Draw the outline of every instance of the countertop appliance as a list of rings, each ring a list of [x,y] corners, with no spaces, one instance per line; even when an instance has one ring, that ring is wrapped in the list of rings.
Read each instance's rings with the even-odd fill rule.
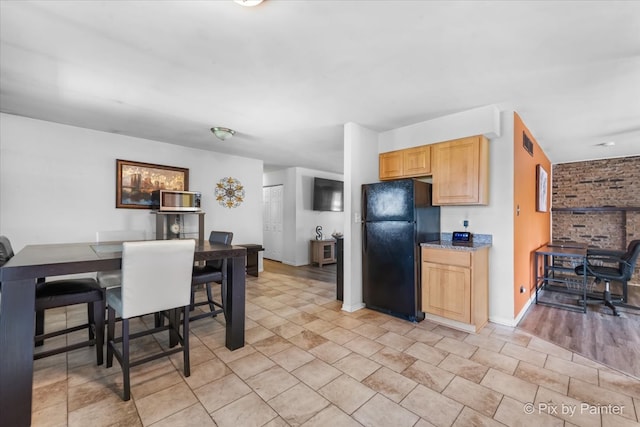
[[[364,301],[367,307],[412,321],[424,320],[424,314],[421,309],[420,264],[420,243],[440,239],[440,208],[431,204],[432,184],[410,179],[399,180],[363,185],[362,190],[363,227],[362,232],[362,258],[363,292]]]
[[[163,190],[154,190],[151,194],[152,208],[159,211],[178,212],[196,212],[200,211],[201,205],[201,192],[185,191]]]

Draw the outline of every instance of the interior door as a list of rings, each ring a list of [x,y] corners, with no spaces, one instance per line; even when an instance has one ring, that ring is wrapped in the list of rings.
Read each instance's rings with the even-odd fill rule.
[[[263,219],[264,249],[263,257],[277,261],[282,261],[284,236],[283,235],[283,185],[276,185],[278,186],[263,187]]]

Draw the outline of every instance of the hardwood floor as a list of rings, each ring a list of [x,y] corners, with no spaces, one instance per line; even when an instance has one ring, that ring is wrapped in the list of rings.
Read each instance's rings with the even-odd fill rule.
[[[337,264],[330,264],[319,267],[315,265],[306,265],[297,267],[266,259],[264,259],[263,262],[264,270],[272,272],[297,277],[317,280],[329,283],[336,283],[336,268]]]
[[[519,324],[518,328],[593,360],[634,376],[640,378],[640,309],[617,307],[621,317],[615,317],[611,315],[611,310],[600,304],[588,304],[587,313],[575,312],[559,308],[532,304]],[[640,286],[629,286],[629,303],[640,306]]]
[[[532,304],[517,327],[540,338],[582,355],[588,358],[634,376],[640,378],[640,310],[618,307],[621,317],[613,317],[610,310],[602,305],[589,305],[587,314],[557,308]],[[330,283],[336,283],[336,264],[325,265],[321,268],[314,265],[309,265],[296,267],[265,259],[264,270],[272,272],[302,278],[312,279]],[[640,307],[640,286],[629,286],[629,302]]]

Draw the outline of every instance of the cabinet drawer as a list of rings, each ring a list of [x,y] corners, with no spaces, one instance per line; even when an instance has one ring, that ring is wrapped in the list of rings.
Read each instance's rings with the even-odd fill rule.
[[[422,262],[428,262],[455,266],[470,267],[471,265],[471,251],[461,251],[441,249],[423,248],[422,251]]]

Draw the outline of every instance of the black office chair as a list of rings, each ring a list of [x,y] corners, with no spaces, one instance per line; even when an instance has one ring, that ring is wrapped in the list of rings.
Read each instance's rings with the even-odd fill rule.
[[[615,306],[621,306],[635,308],[639,308],[628,304],[628,282],[633,275],[636,263],[640,254],[640,240],[634,240],[629,244],[626,252],[621,251],[598,249],[589,249],[587,252],[587,259],[586,272],[587,276],[594,277],[595,283],[597,284],[604,280],[605,286],[602,299],[588,299],[587,302],[594,302],[603,303],[612,310],[614,316],[620,316]],[[610,281],[620,282],[622,286],[622,294],[612,294],[610,288]],[[584,273],[584,266],[580,265],[575,268],[575,273],[582,276]]]
[[[105,314],[105,292],[98,284],[95,279],[90,278],[84,279],[68,279],[45,282],[44,277],[37,281],[36,287],[35,312],[36,316],[35,323],[35,346],[42,346],[45,339],[51,338],[84,329],[88,329],[88,340],[34,354],[34,360],[88,346],[96,346],[96,357],[98,366],[103,364],[103,353]],[[86,303],[88,308],[88,320],[86,324],[68,328],[44,334],[45,313],[46,309],[70,306],[70,305]],[[15,255],[10,242],[5,236],[0,236],[0,267]]]
[[[224,314],[226,320],[225,297],[227,282],[227,259],[222,260],[208,260],[204,266],[194,266],[192,275],[191,310],[198,306],[208,305],[210,311],[193,315],[190,318],[191,321],[209,317],[214,317],[221,313]],[[212,231],[208,240],[212,243],[220,243],[230,245],[233,238],[233,232]],[[207,297],[206,301],[195,303],[195,292],[199,286],[204,284],[205,286]],[[221,284],[221,301],[215,301],[212,294],[211,283],[217,283]]]

